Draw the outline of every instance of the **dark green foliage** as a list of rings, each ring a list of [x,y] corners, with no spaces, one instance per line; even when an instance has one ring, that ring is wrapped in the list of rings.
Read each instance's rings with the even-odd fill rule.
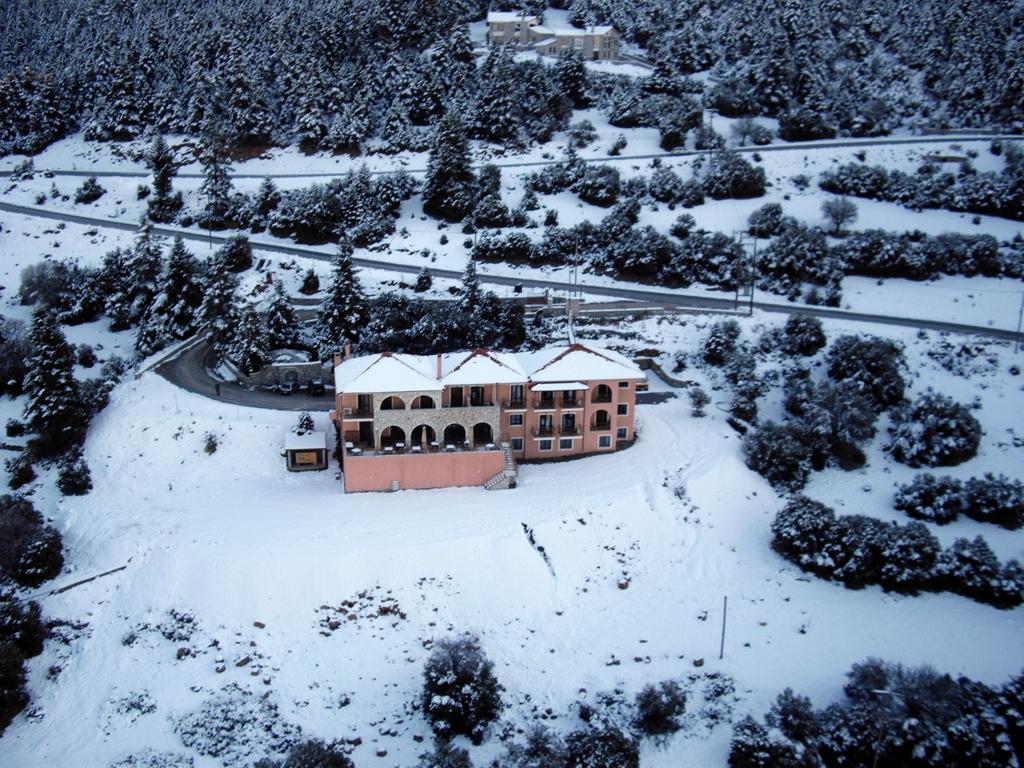
[[[420,756],[417,768],[473,768],[468,751],[464,748],[455,746],[442,739],[437,739],[433,753],[425,753]]]
[[[61,537],[56,529],[44,523],[43,519],[30,502],[23,497],[14,495],[0,496],[0,579],[9,579],[24,587],[35,587],[57,575],[63,566],[63,559]]]
[[[230,353],[231,359],[245,375],[249,376],[260,370],[270,362],[271,344],[265,316],[254,306],[250,305],[242,311]]]
[[[800,314],[792,314],[788,318],[783,331],[783,349],[787,354],[794,355],[810,356],[815,354],[826,345],[826,339],[821,320],[813,316]]]
[[[639,768],[639,752],[636,744],[621,731],[612,727],[573,732],[566,738],[567,755],[566,768]]]
[[[42,620],[40,607],[37,602],[20,600],[12,590],[0,590],[0,642],[13,643],[24,658],[31,658],[41,654],[48,631]]]
[[[751,213],[748,219],[748,231],[756,237],[765,238],[775,235],[782,226],[783,218],[783,209],[779,203],[768,203]]]
[[[636,696],[636,715],[633,723],[639,731],[648,736],[666,736],[679,730],[681,726],[678,718],[685,712],[686,694],[676,682],[667,679],[657,686],[647,685]]]
[[[1019,481],[1012,480],[1002,475],[996,476],[988,472],[982,477],[971,478],[963,486],[963,510],[969,517],[980,522],[989,522],[1014,530],[1024,526],[1024,485]]]
[[[821,204],[821,210],[824,217],[832,226],[832,234],[836,236],[843,234],[844,226],[854,222],[857,217],[857,206],[845,197],[840,197],[826,200]]]
[[[90,492],[93,486],[90,470],[80,449],[74,449],[62,458],[58,475],[58,489],[66,496],[77,496],[84,495]]]
[[[707,195],[715,199],[735,198],[739,199],[763,196],[765,189],[765,174],[762,168],[754,166],[738,153],[724,148],[713,153],[708,169],[702,181],[703,187]]]
[[[173,154],[163,137],[159,135],[154,138],[145,156],[146,163],[153,175],[152,193],[147,202],[148,218],[155,223],[172,223],[183,206],[182,193],[174,193],[172,189],[173,179],[176,174],[177,168]]]
[[[566,768],[567,755],[565,744],[559,736],[544,726],[535,724],[527,730],[524,744],[510,743],[506,749],[506,754],[499,764],[503,768]]]
[[[352,243],[342,238],[332,265],[331,282],[317,318],[317,346],[321,359],[328,359],[344,340],[354,342],[358,341],[368,321],[368,307],[366,297],[352,261]]]
[[[828,124],[823,116],[806,108],[801,108],[784,112],[779,118],[779,136],[786,141],[805,141],[834,138],[836,134],[836,130]]]
[[[798,490],[804,486],[812,468],[812,449],[805,441],[803,432],[799,427],[789,423],[781,424],[769,421],[745,436],[743,442],[744,459],[748,467],[760,474],[775,487],[784,490]]]
[[[949,548],[942,552],[936,565],[936,577],[937,586],[1001,608],[1015,607],[1024,601],[1024,571],[1016,560],[1011,560],[1001,566],[997,558],[983,538],[979,536],[972,540],[958,537]]]
[[[711,365],[718,366],[724,365],[727,360],[735,350],[741,331],[738,323],[734,320],[721,320],[713,324],[702,346],[702,357],[705,362]]]
[[[251,268],[253,263],[253,253],[249,238],[245,235],[240,234],[232,236],[228,242],[218,250],[214,257],[221,266],[235,273],[242,272]]]
[[[295,432],[300,435],[313,432],[315,429],[315,425],[312,416],[307,412],[302,412],[299,416],[295,429]]]
[[[422,293],[430,290],[433,284],[433,279],[429,271],[424,267],[418,275],[414,288],[415,292]]]
[[[429,160],[423,190],[423,207],[425,212],[435,217],[451,221],[458,221],[471,212],[474,203],[476,183],[472,168],[465,132],[461,122],[453,112],[448,112],[439,122]]]
[[[839,381],[851,380],[864,392],[872,397],[878,409],[883,410],[899,402],[903,397],[905,385],[901,372],[905,365],[902,348],[895,342],[870,336],[844,335],[834,342],[827,356],[829,376]]]
[[[74,197],[75,203],[82,204],[90,204],[94,202],[104,195],[106,191],[98,182],[96,177],[92,176],[87,178],[76,191]]]
[[[0,317],[0,394],[15,396],[21,393],[23,385],[23,380],[27,370],[27,359],[29,351],[29,342],[24,323],[17,320]]]
[[[27,672],[22,654],[14,643],[6,641],[0,641],[0,736],[12,720],[29,703],[29,696],[26,688]]]
[[[979,446],[982,432],[980,424],[967,407],[941,394],[928,392],[920,396],[912,403],[904,404],[894,410],[892,415],[891,440],[887,448],[895,459],[912,467],[927,466],[955,466],[975,456]]]
[[[896,493],[893,506],[914,518],[940,524],[946,524],[955,520],[964,509],[963,484],[957,479],[947,476],[937,477],[931,474],[925,473],[916,476],[911,483],[901,486]]]
[[[459,638],[448,638],[437,641],[425,665],[422,704],[424,713],[436,734],[445,739],[464,734],[476,744],[481,743],[487,726],[499,716],[502,706],[500,696],[501,687],[493,674],[493,665],[483,652],[476,637],[467,636]]]
[[[289,348],[298,341],[299,331],[299,323],[298,318],[289,298],[284,291],[283,283],[279,280],[274,283],[269,297],[266,301],[264,314],[269,338],[268,343],[271,350]]]
[[[53,314],[42,308],[35,313],[30,338],[31,350],[27,362],[28,372],[23,383],[28,397],[24,412],[24,420],[27,426],[36,436],[31,445],[38,454],[45,457],[56,455],[81,442],[88,423],[88,411],[81,400],[78,384],[73,375],[73,352]]]
[[[8,485],[13,490],[18,490],[36,479],[37,475],[32,464],[30,457],[23,451],[21,454],[4,460],[4,466],[8,473]]]
[[[253,768],[353,768],[353,764],[347,754],[336,744],[329,744],[317,739],[309,739],[300,742],[291,747],[283,761],[266,758],[260,760],[253,764]]]
[[[572,188],[583,201],[602,207],[608,207],[614,204],[618,199],[620,188],[620,178],[618,170],[609,166],[590,164],[585,169],[579,180],[575,182]]]
[[[301,294],[309,296],[317,293],[320,289],[320,281],[315,271],[310,267],[305,274],[299,290]]]

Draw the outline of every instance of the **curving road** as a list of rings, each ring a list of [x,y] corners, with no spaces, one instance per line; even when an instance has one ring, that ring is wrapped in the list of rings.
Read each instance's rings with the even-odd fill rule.
[[[906,144],[946,144],[953,142],[1005,140],[1024,141],[1024,135],[1018,134],[951,134],[922,136],[797,142],[732,148],[741,153],[759,153],[798,150],[814,150],[844,148],[862,148]],[[75,177],[132,178],[147,178],[151,175],[149,171],[137,170],[91,170],[40,168],[35,172]],[[652,153],[613,156],[603,155],[581,158],[584,162],[593,163],[625,162],[658,158],[681,158],[706,154],[707,150],[681,150]],[[260,179],[269,177],[279,179],[310,178],[339,178],[348,171],[337,170],[332,172],[278,173],[230,173],[231,177],[237,179]],[[533,161],[487,162],[502,168],[544,167],[561,161],[552,159]],[[203,173],[191,172],[177,173],[177,178],[204,178]],[[405,168],[406,172],[412,174],[426,173],[424,168]],[[398,169],[370,171],[371,175],[381,175],[391,173]],[[9,176],[13,169],[0,169],[0,177]]]
[[[182,353],[157,366],[154,370],[169,382],[187,391],[240,406],[280,410],[303,411],[328,411],[334,406],[330,390],[322,396],[314,396],[301,392],[290,395],[282,395],[271,392],[246,389],[236,384],[222,383],[219,396],[216,390],[217,381],[209,375],[205,362],[210,346],[203,341],[187,349]]]
[[[497,275],[478,272],[481,283],[508,286],[520,286],[564,292],[579,290],[587,294],[639,301],[671,308],[691,309],[732,310],[736,307],[734,298],[721,298],[664,289],[618,283],[613,285],[593,284],[581,281],[577,288],[569,282],[555,279]],[[992,339],[1014,341],[1021,338],[1016,330],[918,318],[884,315],[766,301],[754,301],[754,307],[765,312],[788,314],[804,314],[816,317],[956,333],[981,335]],[[0,202],[0,210],[48,219],[128,231],[137,231],[139,225],[127,221],[86,216]],[[251,239],[254,249],[326,261],[330,261],[333,254],[328,251],[260,239]],[[227,235],[155,225],[151,228],[155,234],[168,237],[180,236],[187,240],[220,244],[230,239]],[[413,275],[421,272],[422,265],[393,262],[382,259],[359,257],[352,261],[362,267]],[[427,270],[435,277],[461,279],[462,271],[432,267]]]

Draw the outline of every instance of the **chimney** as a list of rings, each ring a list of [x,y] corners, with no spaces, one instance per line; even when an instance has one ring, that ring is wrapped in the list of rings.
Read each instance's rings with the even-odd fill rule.
[[[343,355],[342,359],[346,361],[352,357],[351,344],[349,340],[345,339],[343,342]]]
[[[443,378],[442,354],[440,353],[437,354],[436,371],[436,376],[439,381]]]
[[[334,368],[340,365],[342,361],[341,355],[336,351],[333,356]]]

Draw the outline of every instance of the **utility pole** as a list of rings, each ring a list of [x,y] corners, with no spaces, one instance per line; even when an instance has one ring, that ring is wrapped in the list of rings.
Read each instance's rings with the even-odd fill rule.
[[[1024,322],[1024,291],[1022,291],[1021,302],[1018,318],[1017,330],[1015,342],[1014,352],[1016,355],[1019,351],[1021,343],[1022,326],[1022,322]]]
[[[727,609],[727,596],[723,596],[723,614],[721,635],[719,659],[722,660],[724,656],[724,646],[726,629]]]

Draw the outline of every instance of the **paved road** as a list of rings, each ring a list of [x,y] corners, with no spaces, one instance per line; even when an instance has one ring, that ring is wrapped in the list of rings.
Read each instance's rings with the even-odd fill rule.
[[[173,384],[187,391],[240,406],[281,410],[302,411],[329,411],[334,405],[329,392],[322,396],[313,396],[300,392],[290,395],[281,395],[270,392],[246,389],[234,384],[222,384],[220,396],[216,395],[216,380],[209,376],[205,363],[205,358],[209,351],[209,345],[201,342],[180,355],[158,366],[156,372]]]
[[[1012,341],[1018,338],[1016,330],[909,317],[900,317],[768,301],[754,301],[754,307],[765,312],[788,314],[802,314],[825,318],[984,336],[989,338]],[[587,294],[639,301],[673,308],[723,310],[732,310],[735,306],[734,297],[716,297],[637,285],[613,284],[594,284],[580,281],[579,290]],[[120,220],[99,218],[0,202],[0,210],[55,220],[136,232],[137,224]],[[494,275],[479,271],[480,282],[507,286],[522,285],[526,287],[565,292],[576,290],[570,282],[555,279]],[[252,238],[254,249],[328,261],[333,257],[331,251]],[[206,233],[162,226],[152,226],[154,234],[170,237],[180,235],[187,240],[220,244],[229,239],[229,235]],[[422,265],[391,262],[386,260],[360,257],[352,259],[355,264],[362,267],[408,274],[419,274]],[[429,272],[435,277],[461,279],[462,271],[430,267]]]
[[[947,144],[951,142],[1007,140],[1024,140],[1024,135],[1016,134],[954,134],[831,141],[798,142],[734,148],[739,152],[744,153],[831,149],[840,148],[867,148],[881,146],[905,144]],[[680,158],[706,154],[705,150],[680,150],[682,151],[610,156],[604,155],[582,158],[585,163],[605,163],[626,162],[659,158]],[[151,175],[148,171],[136,170],[91,170],[38,168],[37,173],[51,172],[57,175],[78,177],[147,178]],[[281,179],[308,178],[338,178],[345,175],[347,170],[330,172],[258,173],[231,173],[233,179],[261,179],[267,177]],[[558,159],[551,160],[502,162],[495,160],[487,162],[502,168],[516,168],[541,167],[557,163]],[[177,178],[204,178],[203,173],[182,172],[177,174]],[[426,173],[424,168],[405,168],[406,172],[412,174]],[[398,169],[370,171],[371,175],[381,175],[391,173]],[[0,169],[0,177],[9,176],[12,169]]]

